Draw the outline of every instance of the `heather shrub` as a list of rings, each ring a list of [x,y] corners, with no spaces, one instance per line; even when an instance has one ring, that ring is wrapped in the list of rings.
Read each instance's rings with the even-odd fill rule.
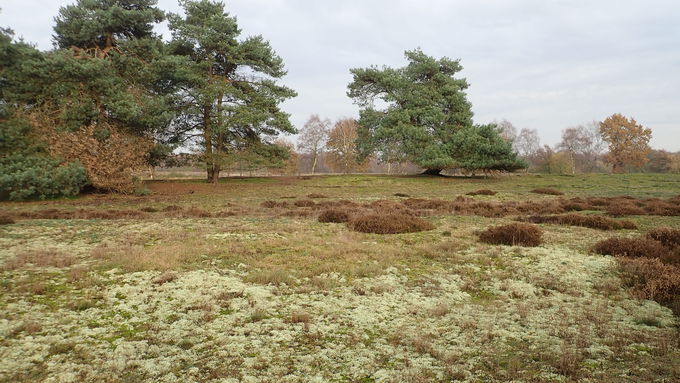
[[[3,214],[0,214],[0,225],[4,225],[13,224],[15,223],[15,221],[11,216]]]
[[[328,196],[323,194],[316,193],[312,193],[307,195],[307,197],[311,199],[328,198]]]
[[[644,215],[647,213],[643,209],[630,202],[623,202],[617,203],[612,203],[607,206],[606,211],[608,215],[619,217],[619,216],[640,215]]]
[[[304,199],[300,200],[296,200],[293,204],[297,207],[312,207],[316,205],[317,204],[313,201],[308,199]]]
[[[510,224],[488,228],[479,235],[479,241],[486,243],[500,245],[515,245],[532,247],[539,246],[542,242],[542,237],[543,231],[538,227],[534,225],[525,223],[514,223]]]
[[[644,237],[631,238],[617,237],[613,237],[599,242],[594,247],[594,251],[599,254],[606,255],[631,257],[654,258],[666,258],[671,251],[659,241]]]
[[[346,210],[336,209],[328,209],[321,212],[318,218],[318,221],[324,223],[343,223],[349,221],[350,215]]]
[[[353,230],[366,233],[387,234],[408,233],[431,230],[435,228],[431,223],[423,219],[410,215],[398,213],[387,213],[383,214],[373,213],[352,218],[347,225]]]
[[[670,306],[676,314],[680,314],[680,266],[676,265],[666,264],[658,259],[623,257],[618,259],[620,268],[627,276],[627,282],[633,289],[633,294],[642,299],[650,299],[666,305]]]
[[[532,193],[538,194],[553,195],[563,195],[564,193],[556,189],[552,188],[537,188],[530,191]]]
[[[645,235],[649,238],[660,242],[664,245],[668,247],[680,247],[680,230],[667,227],[659,227],[651,230]]]
[[[487,189],[481,189],[479,190],[467,193],[465,194],[468,195],[472,196],[481,195],[485,195],[492,196],[497,194],[497,192]]]
[[[281,202],[269,200],[261,203],[260,206],[266,208],[288,207],[288,203],[286,202]]]
[[[585,227],[602,230],[629,229],[637,229],[637,225],[631,221],[617,221],[603,216],[591,215],[565,214],[566,215],[544,216],[531,216],[524,219],[529,222],[540,224],[544,223],[551,224]]]

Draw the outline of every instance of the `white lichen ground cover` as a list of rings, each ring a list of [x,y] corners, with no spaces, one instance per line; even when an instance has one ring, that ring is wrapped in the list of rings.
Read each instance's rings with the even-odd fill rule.
[[[322,224],[303,219],[230,217],[223,219],[179,219],[94,221],[34,220],[0,227],[0,382],[411,382],[454,381],[601,382],[674,381],[680,368],[677,322],[670,310],[653,302],[633,299],[622,283],[613,258],[590,254],[587,247],[610,234],[589,229],[545,226],[547,244],[533,249],[478,244],[473,232],[504,220],[448,216],[428,218],[438,227],[432,232],[386,236],[351,233],[342,224]],[[19,255],[46,250],[71,257],[59,266],[12,263]],[[139,260],[156,254],[174,256],[171,263]]]

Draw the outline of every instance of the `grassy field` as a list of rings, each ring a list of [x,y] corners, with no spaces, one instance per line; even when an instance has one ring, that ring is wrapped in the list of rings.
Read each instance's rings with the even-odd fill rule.
[[[680,215],[650,213],[650,206],[680,195],[680,175],[531,175],[478,178],[355,176],[226,179],[215,186],[197,181],[149,182],[150,196],[88,195],[76,199],[0,204],[8,223],[0,226],[0,382],[485,382],[680,382],[680,336],[678,320],[670,308],[639,297],[613,257],[592,253],[593,244],[613,236],[636,237],[658,226],[680,227]],[[631,220],[639,229],[606,230],[542,223],[543,244],[536,247],[493,245],[479,242],[479,232],[527,215],[564,213],[569,204],[584,204],[577,214]],[[341,207],[351,213],[416,215],[433,225],[435,229],[409,233],[381,235],[354,231],[345,223],[321,223],[316,219],[324,209]],[[594,207],[599,196],[613,209],[633,199],[607,199],[623,195],[634,197],[647,211],[628,214]],[[555,188],[565,195],[530,193],[535,188]],[[480,188],[495,191],[495,195],[463,196]]]

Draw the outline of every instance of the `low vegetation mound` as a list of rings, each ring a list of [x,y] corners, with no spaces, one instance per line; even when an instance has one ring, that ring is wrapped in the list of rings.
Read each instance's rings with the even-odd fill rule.
[[[667,227],[661,227],[650,230],[646,235],[648,239],[649,238],[661,242],[665,246],[673,248],[676,247],[680,247],[680,230]]]
[[[315,193],[312,193],[307,195],[307,197],[311,199],[315,199],[328,198],[328,196],[323,194]]]
[[[646,211],[640,207],[631,202],[624,202],[620,203],[613,203],[607,206],[606,210],[607,214],[617,217],[623,216],[638,215],[645,215]]]
[[[431,230],[435,228],[433,224],[421,218],[406,214],[400,213],[387,213],[383,214],[373,213],[352,218],[348,223],[349,228],[359,232],[381,234],[387,234],[410,233]]]
[[[348,211],[340,209],[328,209],[321,212],[318,218],[318,221],[324,223],[344,223],[349,221],[350,215]]]
[[[269,200],[261,203],[260,206],[266,208],[276,208],[280,207],[284,208],[289,206],[287,202],[282,202]]]
[[[539,246],[542,242],[542,237],[543,231],[538,227],[534,225],[525,223],[514,223],[510,224],[488,228],[479,235],[479,240],[485,243],[499,245],[523,246],[532,247]]]
[[[407,197],[411,197],[409,196],[411,195],[404,193],[397,192],[399,193],[394,193],[394,196],[399,197],[403,197],[403,198]]]
[[[538,194],[553,195],[564,195],[564,193],[556,189],[552,188],[537,188],[530,191],[532,193]]]
[[[5,225],[14,224],[15,222],[15,221],[12,217],[8,215],[0,214],[0,225]]]
[[[492,196],[497,194],[497,192],[487,189],[481,189],[479,190],[467,193],[465,194],[470,196],[485,195]]]
[[[652,300],[671,308],[676,315],[680,315],[680,266],[672,264],[668,264],[659,259],[649,258],[619,257],[618,261],[620,269],[624,272],[626,282],[631,288],[633,295],[641,299],[647,299]]]
[[[296,200],[293,204],[297,207],[313,207],[317,204],[312,200],[308,199],[302,199],[300,200]]]
[[[544,216],[540,215],[530,216],[520,220],[540,224],[556,224],[561,225],[585,227],[602,230],[636,229],[637,229],[637,225],[633,221],[623,220],[619,221],[609,218],[601,216],[593,215],[566,214],[564,215]]]
[[[676,248],[665,246],[662,242],[646,237],[627,238],[619,237],[614,237],[598,242],[593,248],[596,253],[604,255],[610,255],[620,257],[649,258],[655,258],[660,260],[665,263],[680,264],[680,258]]]

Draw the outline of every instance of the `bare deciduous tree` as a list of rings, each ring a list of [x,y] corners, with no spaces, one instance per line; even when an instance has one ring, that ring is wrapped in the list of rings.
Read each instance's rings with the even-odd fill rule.
[[[494,120],[493,124],[497,126],[500,131],[500,135],[505,139],[510,141],[514,141],[517,137],[517,130],[515,126],[509,121],[504,119],[499,122]]]
[[[524,128],[517,136],[513,143],[513,147],[518,153],[521,157],[525,158],[529,158],[536,154],[541,148],[540,145],[540,138],[536,129],[528,129]]]
[[[329,119],[321,119],[316,113],[310,117],[301,130],[298,142],[298,150],[304,153],[310,154],[312,158],[312,164],[311,173],[314,174],[318,161],[319,155],[323,150],[326,144],[331,123]]]
[[[334,171],[340,171],[344,173],[365,169],[367,165],[367,161],[359,161],[359,155],[356,141],[358,136],[357,125],[356,121],[352,119],[346,118],[338,121],[330,132],[327,145],[329,164]]]
[[[562,131],[562,141],[557,145],[558,149],[565,151],[571,156],[576,168],[584,172],[591,172],[597,167],[597,162],[603,151],[605,144],[599,130],[599,126],[597,122],[590,123],[567,128]]]

